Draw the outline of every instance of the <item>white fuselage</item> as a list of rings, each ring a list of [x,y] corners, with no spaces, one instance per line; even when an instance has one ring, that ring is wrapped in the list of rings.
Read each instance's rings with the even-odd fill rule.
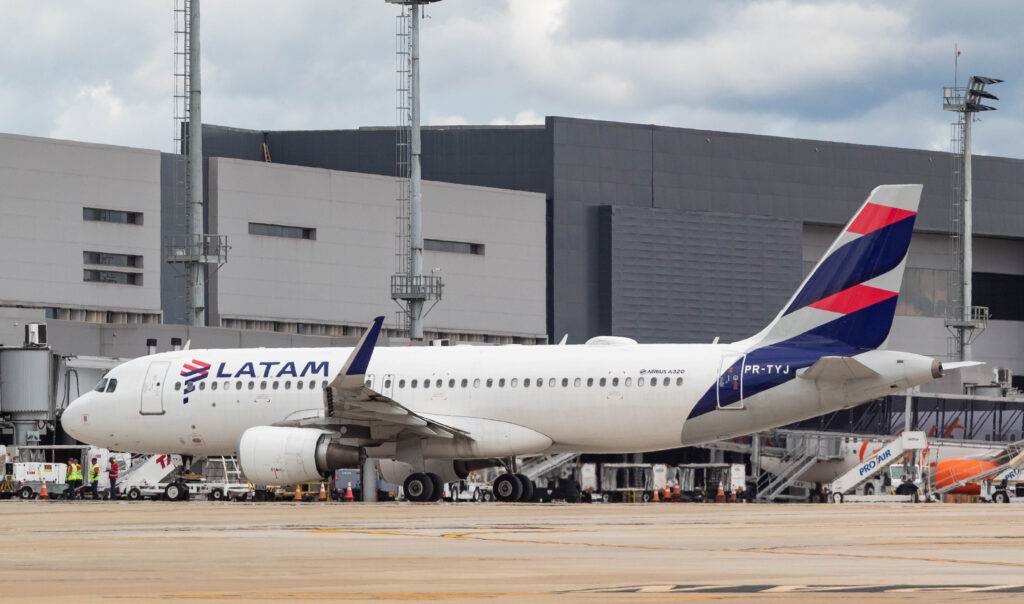
[[[857,357],[882,375],[843,382],[821,382],[795,377],[798,369],[784,364],[758,370],[782,372],[787,381],[733,404],[687,420],[697,402],[719,383],[720,371],[739,355],[732,345],[585,345],[573,346],[432,347],[376,348],[366,372],[367,385],[417,414],[457,428],[478,419],[522,427],[551,440],[542,450],[514,451],[520,455],[548,452],[638,452],[674,448],[753,432],[850,406],[930,380],[932,359],[906,353],[871,351]],[[118,381],[113,392],[88,392],[67,408],[62,419],[67,432],[80,440],[124,451],[194,455],[235,455],[241,434],[250,427],[279,424],[324,413],[323,386],[332,380],[353,350],[346,348],[288,349],[191,350],[163,353],[133,360],[113,369],[106,378]],[[188,395],[183,366],[196,361],[210,366]],[[394,447],[377,450],[376,456],[392,456]]]

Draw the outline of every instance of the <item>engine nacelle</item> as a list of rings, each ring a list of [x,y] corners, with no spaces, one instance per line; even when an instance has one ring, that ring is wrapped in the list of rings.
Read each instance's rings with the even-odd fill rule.
[[[238,456],[241,469],[249,481],[258,485],[291,485],[322,480],[324,475],[337,469],[359,467],[365,453],[359,448],[340,444],[332,441],[333,433],[321,429],[266,426],[261,426],[247,429],[239,439]]]
[[[498,460],[486,459],[458,460],[443,459],[425,459],[424,464],[425,472],[437,474],[444,483],[452,482],[466,477],[472,471],[499,465]],[[408,476],[417,471],[409,464],[392,459],[379,459],[379,465],[382,478],[387,482],[397,485],[402,485]]]

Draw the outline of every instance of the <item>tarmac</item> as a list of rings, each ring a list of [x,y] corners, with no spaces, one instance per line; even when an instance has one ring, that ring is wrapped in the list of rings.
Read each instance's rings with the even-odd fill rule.
[[[676,599],[787,601],[1019,601],[1024,598],[1024,506],[989,504],[844,504],[840,505],[656,504],[407,504],[167,502],[49,502],[12,500],[0,502],[0,601],[264,600],[336,601],[355,600],[418,601],[426,600],[619,602]]]

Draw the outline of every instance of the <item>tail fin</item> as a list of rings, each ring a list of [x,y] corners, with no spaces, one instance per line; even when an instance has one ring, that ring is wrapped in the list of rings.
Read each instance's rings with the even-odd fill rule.
[[[751,349],[793,340],[828,340],[844,344],[854,349],[872,349],[880,347],[888,337],[902,281],[906,259],[923,185],[886,185],[876,187],[784,308],[763,331],[742,343]]]

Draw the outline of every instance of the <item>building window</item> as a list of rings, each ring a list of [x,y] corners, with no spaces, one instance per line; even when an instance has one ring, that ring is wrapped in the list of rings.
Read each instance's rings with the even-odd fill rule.
[[[84,269],[83,281],[88,282],[119,284],[134,285],[139,286],[143,285],[143,274],[139,273],[131,273],[119,271],[105,271],[89,269]]]
[[[143,257],[136,255],[109,253],[90,251],[85,251],[83,254],[83,264],[136,268],[143,268]]]
[[[104,209],[85,207],[83,210],[83,220],[139,225],[143,225],[143,214],[138,212]]]
[[[316,228],[310,228],[249,222],[249,234],[254,235],[269,236],[312,240],[316,240]]]
[[[458,253],[478,255],[484,255],[484,244],[473,243],[431,239],[424,239],[423,243],[425,251],[434,251]]]

